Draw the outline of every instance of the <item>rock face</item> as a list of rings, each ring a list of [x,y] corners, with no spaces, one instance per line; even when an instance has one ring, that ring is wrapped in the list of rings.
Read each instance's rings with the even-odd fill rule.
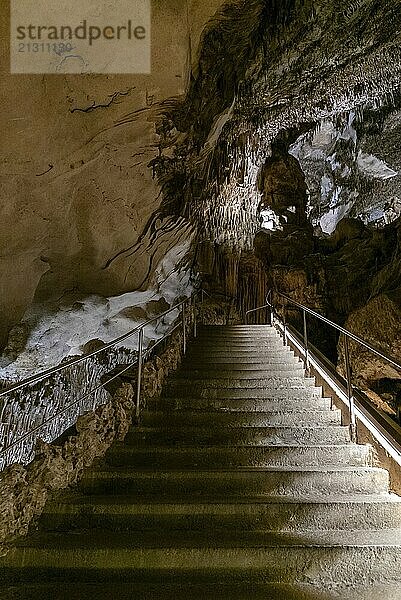
[[[344,326],[401,364],[401,288],[394,291],[379,295],[370,301],[363,307],[351,313]],[[401,409],[401,373],[389,364],[354,342],[350,342],[350,358],[355,381],[362,389],[377,392],[383,399],[370,395],[376,404],[390,414],[398,414]],[[340,368],[344,371],[344,355],[343,340],[339,340]]]
[[[205,2],[158,1],[154,3],[152,22],[152,74],[148,76],[100,75],[8,75],[9,5],[8,0],[0,8],[3,77],[0,121],[4,143],[0,163],[2,181],[0,217],[1,254],[0,259],[0,345],[4,344],[7,332],[23,315],[33,299],[40,302],[60,298],[68,289],[83,293],[110,296],[147,288],[161,259],[171,247],[189,238],[188,221],[158,212],[163,194],[149,163],[161,154],[160,141],[156,125],[166,111],[165,100],[183,95],[192,70],[195,66],[200,36],[205,24],[221,5],[221,0],[209,0]]]
[[[178,299],[189,296],[193,290],[188,260],[190,239],[184,244],[174,246],[165,256],[153,273],[153,285],[144,291],[129,292],[118,296],[105,298],[97,295],[86,296],[72,292],[54,301],[36,302],[27,310],[21,322],[11,330],[6,348],[0,358],[0,379],[11,383],[59,364],[67,357],[81,355],[94,341],[98,344],[110,342],[165,311],[176,304]],[[146,327],[144,341],[146,346],[165,332],[176,317],[172,312],[160,322],[156,320]],[[125,341],[124,348],[131,350],[137,350],[139,336],[135,335]]]
[[[299,230],[291,236],[284,231],[260,232],[255,240],[255,253],[262,261],[271,281],[272,288],[288,295],[293,299],[322,313],[335,322],[343,326],[393,357],[401,363],[400,333],[398,324],[401,313],[400,219],[382,229],[371,229],[359,220],[342,219],[331,236],[321,239]],[[398,382],[401,374],[356,345],[352,344],[352,363],[355,382],[363,387],[389,394],[386,410],[395,411],[399,401]],[[340,342],[337,355],[337,337],[332,329],[321,326],[319,322],[311,318],[309,324],[311,340],[335,362],[339,361],[339,368],[344,371],[342,342]],[[287,307],[286,317],[301,331],[303,326],[299,310]],[[283,301],[277,295],[276,300],[277,306],[283,305]]]
[[[383,111],[389,115],[397,109],[397,93],[401,64],[399,51],[400,19],[398,11],[390,1],[361,3],[289,0],[270,4],[255,0],[247,3],[239,2],[225,11],[221,20],[210,26],[207,39],[210,43],[202,48],[200,69],[182,110],[172,114],[171,121],[180,130],[184,130],[188,138],[180,148],[180,155],[186,163],[187,179],[192,182],[191,209],[203,236],[237,248],[249,248],[259,227],[258,213],[261,197],[256,183],[261,169],[274,153],[274,145],[279,139],[290,147],[302,135],[331,120],[338,135],[327,142],[335,147],[327,152],[335,168],[336,158],[345,179],[348,158],[358,165],[358,171],[368,182],[378,163],[389,161],[385,172],[397,171],[396,164],[380,152],[370,155],[368,145],[355,149],[352,114],[366,115],[377,108],[376,118],[380,121]],[[336,198],[329,191],[330,180],[318,199],[322,203],[328,200],[325,210],[335,208]],[[163,165],[171,174],[178,173],[176,164]],[[232,69],[232,55],[236,55],[238,64]],[[397,121],[390,118],[390,128],[393,132]],[[244,71],[242,61],[245,53],[248,68]],[[357,191],[351,179],[349,194]],[[198,110],[200,96],[202,100],[201,115]],[[180,203],[185,213],[185,197]],[[216,89],[221,92],[217,102]],[[183,114],[193,118],[184,120]]]
[[[391,222],[400,216],[401,204],[401,186],[399,150],[397,141],[400,137],[400,121],[399,100],[397,95],[393,106],[382,109],[367,109],[363,111],[352,111],[334,119],[322,120],[315,130],[301,136],[291,147],[290,152],[299,160],[306,177],[310,198],[308,209],[310,220],[324,232],[331,234],[340,220],[348,216],[362,218],[365,223],[373,223],[382,226]]]
[[[283,143],[281,146],[272,144],[272,156],[268,158],[262,168],[259,178],[259,187],[262,197],[260,208],[261,211],[271,209],[278,218],[278,226],[283,227],[287,225],[305,225],[307,222],[306,207],[307,201],[307,189],[304,176],[296,159],[287,153],[287,149]]]
[[[0,482],[0,552],[5,543],[17,536],[26,534],[31,521],[39,516],[50,494],[58,490],[63,489],[77,482],[82,475],[84,468],[90,466],[96,458],[103,456],[114,440],[123,440],[131,423],[134,405],[132,387],[126,383],[115,395],[112,401],[98,408],[92,413],[88,413],[79,418],[76,425],[76,435],[70,437],[62,444],[49,445],[39,441],[35,459],[27,468],[20,465],[12,465],[2,472]]]

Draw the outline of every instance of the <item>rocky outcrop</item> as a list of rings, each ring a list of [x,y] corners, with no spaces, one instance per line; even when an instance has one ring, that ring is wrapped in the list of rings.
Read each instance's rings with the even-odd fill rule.
[[[192,198],[191,212],[197,223],[202,237],[229,246],[249,249],[259,226],[259,211],[261,196],[257,186],[260,170],[274,153],[274,145],[278,139],[284,140],[289,148],[301,135],[316,128],[325,120],[347,120],[350,114],[376,107],[390,110],[396,106],[395,95],[398,88],[401,63],[399,49],[400,17],[392,2],[341,3],[290,0],[266,4],[256,0],[251,2],[238,2],[233,10],[225,11],[223,20],[211,24],[207,39],[215,42],[202,50],[202,67],[191,91],[196,90],[198,101],[191,93],[178,115],[172,114],[172,122],[187,136],[180,148],[180,173],[184,161],[187,175],[186,190],[191,189],[181,201],[181,208],[185,211],[185,198]],[[338,145],[334,149],[339,159],[353,151],[340,126]],[[356,157],[363,172],[368,169],[367,151],[362,148]],[[196,119],[197,126],[192,127],[181,118],[184,111]],[[178,173],[176,163],[163,164],[164,170]],[[241,60],[245,47],[248,67],[245,73],[242,68]],[[238,65],[234,70],[230,68],[232,55],[238,55]],[[224,92],[236,85],[236,96]],[[216,88],[219,84],[222,90],[217,103]],[[202,98],[202,116],[198,115],[200,98]],[[326,209],[332,209],[330,198]],[[385,160],[378,152],[377,160]]]
[[[154,271],[153,276],[154,284],[144,291],[129,292],[118,296],[105,298],[97,295],[87,297],[77,293],[71,293],[56,301],[36,302],[27,310],[21,322],[11,330],[6,348],[0,357],[0,381],[12,383],[57,365],[67,358],[87,352],[87,348],[96,348],[126,334],[145,322],[164,312],[182,298],[190,295],[193,291],[191,270],[188,259],[190,247],[189,239],[185,244],[175,247],[167,253]],[[155,320],[146,329],[144,341],[147,346],[168,329],[172,314],[161,323]],[[138,335],[134,335],[125,340],[124,347],[129,350],[138,350]]]
[[[373,229],[359,220],[342,219],[332,235],[321,238],[313,236],[311,229],[294,227],[292,232],[288,232],[288,227],[281,231],[268,232],[262,231],[255,237],[255,252],[262,262],[268,274],[272,289],[283,293],[302,304],[321,312],[339,325],[347,326],[354,315],[361,315],[360,324],[366,318],[364,330],[368,339],[374,340],[376,333],[378,342],[383,338],[373,321],[381,322],[381,318],[369,315],[374,301],[379,309],[381,297],[391,298],[394,312],[401,309],[401,303],[399,291],[401,284],[400,224],[399,220],[381,229]],[[312,341],[333,360],[337,363],[337,337],[333,331],[310,318],[310,331]],[[303,324],[300,311],[287,306],[287,319],[302,331]],[[382,330],[392,339],[394,329],[389,325]],[[277,307],[286,304],[277,296],[275,300]],[[357,364],[355,370],[356,376],[359,368]]]
[[[290,149],[290,153],[298,159],[306,178],[310,196],[309,207],[309,219],[322,232],[331,234],[343,217],[359,217],[366,223],[373,223],[377,226],[383,226],[398,218],[401,210],[401,167],[397,143],[400,133],[400,101],[399,94],[395,93],[393,103],[382,108],[367,107],[341,115],[334,119],[326,119],[321,121],[314,130],[300,136]]]
[[[276,226],[282,228],[288,226],[304,226],[308,223],[306,211],[307,203],[307,189],[304,175],[297,160],[289,154],[285,144],[277,142],[272,144],[272,156],[267,159],[261,170],[258,183],[262,198],[260,208],[261,213],[270,209],[277,217]]]

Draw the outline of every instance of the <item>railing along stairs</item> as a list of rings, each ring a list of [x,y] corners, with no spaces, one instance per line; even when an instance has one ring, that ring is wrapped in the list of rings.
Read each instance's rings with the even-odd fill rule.
[[[196,307],[199,295],[204,296],[204,292],[199,290],[190,297],[176,304],[168,310],[139,325],[125,334],[96,350],[14,384],[0,392],[0,470],[11,464],[17,463],[26,464],[33,459],[38,438],[48,443],[53,442],[77,422],[79,416],[109,401],[110,396],[106,386],[135,367],[137,368],[136,403],[136,416],[139,416],[143,364],[156,348],[180,328],[182,332],[183,351],[185,354],[189,329],[193,327],[193,332],[196,337],[198,311]],[[178,313],[171,327],[151,345],[145,348],[145,334],[146,328],[156,323],[156,328],[166,317]],[[138,352],[122,347],[124,342],[138,338]]]
[[[17,383],[0,392],[0,471],[10,464],[19,463],[26,464],[33,459],[38,438],[48,443],[53,442],[76,423],[79,416],[109,401],[108,384],[137,367],[135,414],[138,418],[140,410],[143,365],[157,347],[165,341],[178,329],[182,330],[183,351],[185,355],[188,335],[192,332],[196,338],[199,318],[205,297],[211,295],[201,288],[191,296],[91,353],[76,358]],[[318,374],[347,406],[352,439],[356,441],[358,420],[362,422],[392,457],[401,465],[401,428],[391,417],[380,410],[353,384],[349,345],[350,339],[389,364],[401,373],[401,363],[356,335],[309,308],[278,292],[274,295],[282,300],[281,314],[273,300],[273,291],[269,291],[264,305],[246,312],[245,323],[251,314],[267,309],[270,315],[270,324],[275,326],[281,334],[285,345],[290,345],[304,361],[306,372]],[[311,316],[343,335],[344,344],[345,378],[338,373],[336,367],[310,343],[308,321]],[[151,345],[145,347],[145,328],[162,321],[173,313],[178,313],[170,328]],[[287,322],[287,313],[289,305],[301,311],[303,318],[303,333],[299,332]],[[122,346],[123,342],[136,337],[138,341],[138,349],[135,353]]]
[[[379,443],[400,466],[401,464],[401,427],[388,415],[374,405],[367,395],[354,384],[351,362],[350,349],[350,341],[352,341],[393,367],[401,374],[401,365],[399,361],[345,328],[340,326],[317,312],[279,292],[270,290],[266,297],[265,304],[254,309],[247,311],[245,321],[247,323],[251,314],[268,309],[270,316],[270,324],[276,327],[282,336],[284,345],[290,345],[304,362],[306,373],[315,374],[347,407],[352,440],[357,441],[357,427],[358,421],[364,425]],[[309,321],[311,317],[339,333],[343,336],[345,370],[345,377],[341,376],[334,365],[314,346],[310,342],[309,331]],[[303,331],[299,332],[289,323],[287,318],[289,306],[301,311],[303,324]],[[279,298],[281,302],[280,311],[274,298]]]

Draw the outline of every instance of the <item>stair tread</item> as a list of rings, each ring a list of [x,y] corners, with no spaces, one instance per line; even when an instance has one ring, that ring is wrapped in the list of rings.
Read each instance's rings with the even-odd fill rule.
[[[164,581],[141,584],[136,582],[123,583],[114,581],[110,582],[94,583],[63,581],[61,585],[54,583],[45,583],[25,585],[21,584],[10,587],[0,587],[0,591],[2,600],[42,600],[49,598],[57,598],[57,600],[92,600],[96,598],[100,600],[111,600],[115,598],[122,600],[131,600],[136,597],[145,600],[187,600],[191,598],[195,600],[251,600],[319,600],[376,600],[381,597],[385,600],[400,600],[400,588],[399,583],[390,582],[385,584],[342,586],[335,586],[333,590],[326,585],[324,591],[320,586],[298,583],[262,583],[240,582],[230,583],[216,582],[212,584],[206,582],[198,583],[190,578],[185,574],[181,580],[174,584]]]
[[[303,409],[299,407],[291,410],[291,406],[287,409],[262,411],[249,411],[243,410],[241,415],[236,415],[236,410],[232,416],[233,422],[242,419],[246,421],[247,418],[255,422],[260,418],[265,424],[262,426],[285,426],[274,423],[268,424],[276,418],[284,417],[287,419],[293,418],[296,423],[313,423],[313,426],[325,426],[320,424],[325,417],[341,417],[341,411],[324,406],[317,406],[313,410],[309,409]],[[144,411],[141,414],[141,423],[151,420],[155,423],[159,421],[167,428],[169,427],[168,423],[179,417],[180,422],[175,423],[175,427],[186,427],[185,419],[192,420],[190,419],[200,420],[208,418],[212,420],[211,426],[221,428],[221,418],[218,423],[213,421],[217,416],[221,417],[221,411],[205,410],[203,415],[199,415],[200,410],[183,410],[177,411],[172,415],[171,411],[162,410]],[[241,424],[235,424],[228,427],[241,428],[252,428],[259,425]],[[157,427],[156,423],[153,427]]]
[[[212,554],[214,549],[261,549],[287,547],[329,546],[352,547],[393,547],[398,548],[401,554],[401,528],[386,530],[343,530],[339,531],[331,530],[279,532],[273,531],[254,531],[248,532],[231,530],[205,531],[198,530],[167,532],[167,535],[159,531],[154,532],[150,531],[137,532],[135,536],[130,533],[92,530],[90,535],[85,531],[71,532],[67,534],[39,532],[21,540],[16,545],[16,549],[40,549],[48,556],[53,549],[59,554],[67,553],[69,549],[81,548],[102,554],[102,550],[121,549],[130,551],[134,549],[142,550],[147,549],[168,549],[178,551],[182,548],[195,550],[199,548]],[[62,536],[62,545],[59,544]]]
[[[200,396],[197,397],[193,395],[187,397],[173,396],[161,396],[159,400],[184,400],[187,402],[202,400],[221,400],[227,402],[232,402],[233,406],[238,405],[240,401],[245,402],[254,400],[259,403],[264,402],[268,403],[277,402],[281,402],[282,406],[280,407],[282,412],[297,406],[298,411],[300,403],[308,402],[315,403],[315,408],[318,409],[320,408],[330,410],[332,401],[330,398],[326,398],[316,395],[306,395],[303,397],[296,395],[292,398],[285,397],[280,395],[274,396],[266,396],[262,395],[263,390],[261,390],[261,396],[251,396],[247,395],[242,397],[240,396],[236,397],[232,395],[229,395],[225,398],[217,398],[213,397],[209,398]],[[267,411],[256,411],[259,412],[277,412],[278,409],[270,409]],[[189,407],[183,410],[187,411],[190,410],[195,411],[194,407]],[[308,410],[310,406],[304,406],[303,410]],[[234,390],[239,392],[240,394],[242,390]],[[244,412],[250,412],[245,409]],[[163,411],[155,411],[159,413]]]
[[[156,445],[152,445],[145,448],[138,446],[127,446],[125,445],[117,446],[114,452],[119,453],[120,451],[132,453],[141,453],[146,454],[147,452],[164,454],[171,453],[203,452],[207,453],[211,451],[219,452],[224,450],[239,451],[244,449],[261,450],[301,450],[316,449],[327,450],[331,449],[335,450],[354,449],[353,445],[339,442],[338,444],[325,444],[321,443],[299,444],[282,443],[264,444],[238,444],[226,445],[214,443],[210,444],[198,444],[184,445],[180,446],[180,444],[170,446]],[[361,453],[366,451],[361,449]],[[366,450],[367,455],[370,450]]]
[[[175,468],[167,469],[135,468],[131,469],[126,466],[120,467],[116,466],[110,467],[103,465],[92,468],[91,473],[94,475],[114,473],[120,476],[124,471],[128,474],[134,474],[138,476],[149,476],[153,478],[156,472],[160,477],[172,474],[184,474],[212,475],[223,474],[227,475],[235,473],[256,473],[285,472],[290,473],[294,472],[317,473],[337,472],[344,473],[360,472],[371,473],[386,473],[385,469],[379,467],[365,466],[347,466],[341,465],[335,466],[331,465],[325,466],[265,466],[261,467],[247,466],[241,466],[233,468],[211,469],[207,469],[195,467],[191,468]]]
[[[372,505],[381,504],[401,505],[401,497],[391,493],[363,495],[353,494],[338,496],[332,495],[328,497],[323,495],[303,496],[293,496],[287,495],[282,498],[275,496],[251,497],[234,499],[226,496],[215,496],[211,497],[203,496],[201,501],[197,498],[186,498],[184,503],[180,497],[173,501],[167,498],[137,497],[128,494],[120,495],[100,495],[93,497],[74,492],[57,499],[49,505],[51,512],[63,512],[64,505],[83,507],[81,506],[99,507],[103,506],[115,508],[119,507],[124,508],[128,507],[132,510],[156,511],[174,507],[180,510],[184,509],[192,512],[197,508],[226,511],[228,507],[245,508],[250,511],[252,507],[275,505],[307,504],[328,506],[333,504],[344,505],[354,504],[361,505],[367,504]]]
[[[294,415],[296,419],[302,418],[309,419],[312,417],[319,419],[326,415],[333,416],[333,417],[342,413],[339,409],[333,409],[323,406],[317,406],[311,414],[311,409],[306,409],[296,408],[292,410],[290,406],[288,410],[280,409],[264,411],[242,411],[244,417],[252,417],[252,419],[259,417],[263,419],[268,419],[269,417],[288,416]],[[159,419],[162,421],[167,418],[172,419],[171,412],[169,412],[164,410],[156,411],[143,411],[141,414],[141,420],[143,423],[146,418]],[[181,419],[199,416],[199,411],[193,410],[186,410],[184,409],[179,412]],[[210,418],[214,418],[220,413],[217,411],[213,411],[209,410],[204,412],[209,413]],[[254,427],[249,425],[237,425],[234,427]],[[221,426],[216,424],[216,427]]]
[[[269,425],[258,427],[250,427],[238,426],[227,429],[229,431],[233,430],[236,434],[243,430],[249,430],[255,433],[259,430],[261,432],[273,430],[283,430],[287,431],[296,429],[298,431],[323,431],[325,430],[329,432],[333,430],[339,430],[348,431],[348,426],[336,425],[304,426],[305,425],[298,426],[297,424],[291,425],[285,424],[287,425]],[[136,434],[152,432],[174,432],[188,431],[188,433],[200,432],[205,433],[212,433],[216,430],[220,431],[219,426],[213,427],[196,426],[176,427],[178,428],[161,426],[147,427],[142,426],[134,429],[130,429],[129,434]]]

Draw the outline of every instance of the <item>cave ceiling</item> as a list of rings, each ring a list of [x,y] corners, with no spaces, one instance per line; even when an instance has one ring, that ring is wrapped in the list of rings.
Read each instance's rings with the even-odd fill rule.
[[[194,219],[202,237],[230,247],[250,248],[261,223],[259,212],[261,197],[257,182],[261,168],[271,153],[271,142],[280,138],[299,161],[304,172],[310,195],[308,211],[312,223],[325,233],[332,233],[338,221],[345,216],[360,217],[366,222],[376,221],[384,225],[399,215],[401,195],[399,142],[401,106],[400,94],[401,36],[400,3],[387,0],[359,0],[354,2],[325,0],[291,0],[266,2],[255,0],[249,2],[235,2],[225,7],[209,26],[203,38],[203,46],[187,99],[167,119],[174,131],[186,132],[170,159],[163,156],[156,163],[156,170],[169,185],[166,203]],[[174,181],[187,182],[174,199]]]

